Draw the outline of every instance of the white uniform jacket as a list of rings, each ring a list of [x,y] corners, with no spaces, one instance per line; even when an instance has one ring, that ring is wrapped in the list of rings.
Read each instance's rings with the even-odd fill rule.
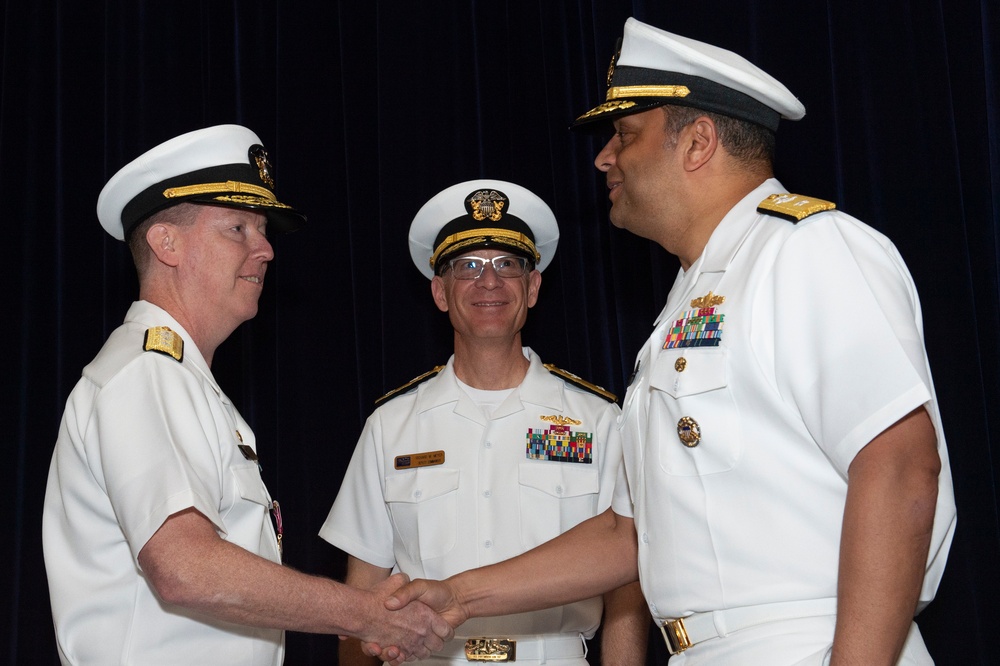
[[[355,557],[376,566],[399,570],[414,578],[441,579],[468,569],[500,562],[535,547],[608,508],[621,467],[617,405],[577,387],[548,372],[534,353],[524,348],[531,364],[522,382],[488,419],[456,381],[452,358],[438,375],[382,405],[369,417],[336,500],[320,533],[321,537]],[[457,628],[457,637],[568,633],[592,636],[602,618],[600,597],[557,608],[496,618],[475,618]],[[441,464],[407,467],[418,453],[444,451]],[[569,440],[577,443],[563,460],[531,458],[531,451],[554,453]],[[553,568],[573,567],[570,561],[550,563]]]
[[[859,449],[914,408],[926,407],[936,430],[942,464],[937,509],[921,604],[933,599],[955,528],[955,510],[947,450],[923,342],[921,312],[912,279],[894,246],[881,234],[840,211],[819,212],[796,224],[755,210],[768,195],[787,191],[771,178],[731,209],[712,235],[701,257],[677,278],[649,341],[638,355],[637,369],[623,404],[624,462],[634,505],[642,586],[655,618],[676,618],[699,612],[770,603],[836,597],[839,546],[849,466]],[[617,513],[632,516],[632,506],[618,497],[614,506]]]
[[[224,539],[272,561],[281,561],[269,512],[271,501],[254,460],[256,444],[253,432],[217,384],[199,350],[181,326],[162,309],[141,300],[130,307],[124,324],[113,332],[96,358],[87,366],[67,402],[51,464],[44,506],[43,545],[59,653],[64,664],[125,664],[162,665],[189,664],[276,665],[283,659],[283,632],[218,623],[160,601],[140,570],[136,556],[169,516],[192,506],[210,520]],[[147,328],[165,325],[184,340],[182,361],[143,348]]]

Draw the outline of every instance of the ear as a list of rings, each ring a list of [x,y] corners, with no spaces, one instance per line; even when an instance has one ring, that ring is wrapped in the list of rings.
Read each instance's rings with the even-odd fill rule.
[[[431,284],[431,289],[434,302],[440,311],[444,312],[448,312],[449,308],[446,293],[443,277],[435,275],[432,279]]]
[[[177,248],[179,237],[177,227],[163,223],[152,225],[146,232],[146,241],[157,260],[167,266],[174,267],[178,265],[180,260]]]
[[[685,149],[683,156],[685,170],[691,172],[698,170],[710,161],[720,146],[716,127],[713,120],[707,116],[701,116],[682,130],[681,138]]]
[[[527,304],[529,308],[533,307],[537,302],[542,278],[541,273],[537,270],[532,270],[529,275],[528,292]]]

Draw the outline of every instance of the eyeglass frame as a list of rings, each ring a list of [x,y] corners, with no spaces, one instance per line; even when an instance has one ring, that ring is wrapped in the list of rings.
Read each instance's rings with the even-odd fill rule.
[[[484,272],[487,264],[491,265],[496,276],[501,279],[517,279],[529,273],[534,269],[534,264],[529,258],[518,255],[510,254],[508,255],[501,255],[491,258],[482,257],[474,255],[462,255],[449,260],[444,263],[438,275],[443,277],[448,270],[451,270],[453,278],[457,280],[476,280],[481,278]],[[476,260],[482,262],[479,274],[473,277],[458,277],[455,273],[454,264],[463,260]],[[494,262],[501,259],[513,259],[518,261],[522,268],[520,275],[506,277],[501,275]]]

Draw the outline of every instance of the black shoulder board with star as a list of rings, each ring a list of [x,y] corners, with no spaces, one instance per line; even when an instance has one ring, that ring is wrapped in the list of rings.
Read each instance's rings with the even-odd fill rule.
[[[147,329],[144,335],[143,346],[143,351],[153,351],[167,355],[173,358],[179,362],[183,361],[183,351],[184,341],[179,335],[166,326],[155,326]]]
[[[440,365],[427,372],[420,375],[401,386],[386,393],[375,401],[375,406],[377,407],[398,395],[402,394],[435,376],[445,368],[445,365]]]
[[[836,203],[816,198],[807,197],[795,194],[772,194],[759,204],[757,208],[757,213],[773,215],[796,223],[815,213],[836,209]]]
[[[617,402],[617,396],[601,387],[586,381],[574,374],[550,364],[543,364],[546,369],[551,373],[578,387],[601,397],[610,402]]]

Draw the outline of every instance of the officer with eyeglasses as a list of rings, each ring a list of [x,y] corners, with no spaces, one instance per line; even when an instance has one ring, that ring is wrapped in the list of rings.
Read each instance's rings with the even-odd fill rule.
[[[479,180],[455,184],[436,195],[419,210],[410,227],[409,242],[413,262],[430,281],[434,304],[449,316],[454,330],[454,353],[449,361],[380,398],[364,429],[338,496],[319,535],[349,554],[346,583],[364,588],[373,587],[397,570],[416,578],[442,579],[465,570],[513,557],[608,509],[621,469],[621,445],[616,424],[620,412],[613,394],[543,362],[521,340],[521,330],[538,297],[543,271],[553,259],[559,231],[553,212],[538,196],[511,182]],[[608,664],[644,664],[649,615],[636,584],[606,594],[552,609],[492,618],[473,619],[456,628],[455,639],[428,660],[436,664],[502,660],[585,666],[587,646],[605,615],[602,650]],[[341,642],[340,664],[372,663],[355,639]],[[553,567],[573,566],[566,562],[552,562]]]

